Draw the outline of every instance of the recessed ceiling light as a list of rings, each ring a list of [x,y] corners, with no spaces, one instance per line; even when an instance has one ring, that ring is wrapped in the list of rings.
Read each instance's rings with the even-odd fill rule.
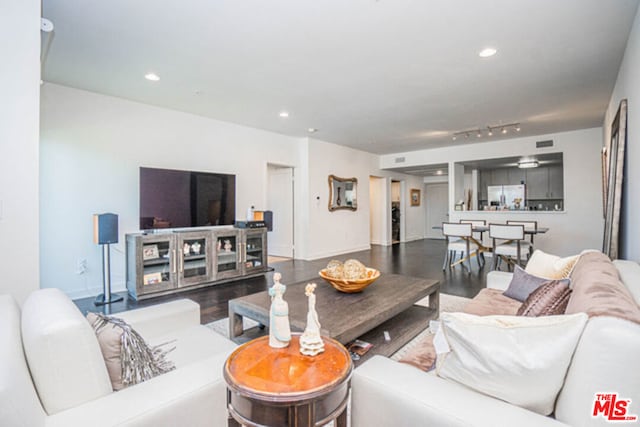
[[[491,47],[488,47],[483,49],[477,54],[481,57],[484,58],[490,57],[496,54],[497,53],[497,49]]]
[[[279,114],[280,117],[285,118],[289,117],[289,113],[286,111],[281,111]]]
[[[308,128],[308,132],[310,133],[314,133],[318,131],[318,129],[314,128]]]
[[[153,73],[148,73],[144,76],[147,80],[156,82],[160,80],[160,78],[157,74]]]

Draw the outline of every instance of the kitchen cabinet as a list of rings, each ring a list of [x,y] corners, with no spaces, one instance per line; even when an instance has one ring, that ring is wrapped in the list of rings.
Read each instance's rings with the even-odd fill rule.
[[[526,170],[527,200],[543,200],[552,199],[556,200],[563,199],[563,167],[554,165],[553,166],[533,168]]]
[[[555,165],[548,167],[549,175],[549,183],[548,188],[549,194],[548,198],[553,199],[563,199],[564,197],[563,167],[558,165],[558,166]]]

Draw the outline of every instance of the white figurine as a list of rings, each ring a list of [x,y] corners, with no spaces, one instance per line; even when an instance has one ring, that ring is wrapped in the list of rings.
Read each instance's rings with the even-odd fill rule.
[[[191,245],[191,249],[194,254],[200,254],[201,244],[197,241]]]
[[[183,246],[183,254],[186,256],[190,254],[190,246],[189,244],[185,242]]]
[[[324,351],[324,343],[320,334],[320,325],[315,307],[316,296],[315,296],[314,291],[317,285],[314,283],[308,283],[305,288],[305,294],[308,298],[308,305],[307,324],[304,332],[300,338],[300,352],[305,355],[314,356]]]
[[[280,283],[281,277],[281,273],[274,273],[273,277],[274,281],[274,285],[269,290],[269,294],[272,298],[270,310],[269,337],[269,345],[274,348],[280,348],[287,347],[291,340],[291,334],[288,313],[288,303],[282,298],[286,290],[286,286]]]

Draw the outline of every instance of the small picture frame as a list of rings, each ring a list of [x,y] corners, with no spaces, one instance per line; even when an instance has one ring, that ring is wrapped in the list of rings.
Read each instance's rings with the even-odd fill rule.
[[[421,190],[419,189],[411,189],[410,192],[411,206],[420,206],[421,194],[420,196]]]
[[[162,276],[160,272],[154,272],[156,273],[151,273],[143,275],[143,285],[150,285],[157,284],[161,282],[162,282]]]
[[[143,248],[143,260],[147,260],[160,258],[159,257],[159,250],[157,245],[145,245]]]

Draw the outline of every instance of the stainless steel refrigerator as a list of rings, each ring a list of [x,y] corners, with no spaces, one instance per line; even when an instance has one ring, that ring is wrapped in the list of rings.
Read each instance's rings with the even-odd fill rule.
[[[518,185],[510,185],[488,186],[488,201],[490,206],[497,206],[501,208],[516,209],[525,210],[525,186],[523,183]]]

